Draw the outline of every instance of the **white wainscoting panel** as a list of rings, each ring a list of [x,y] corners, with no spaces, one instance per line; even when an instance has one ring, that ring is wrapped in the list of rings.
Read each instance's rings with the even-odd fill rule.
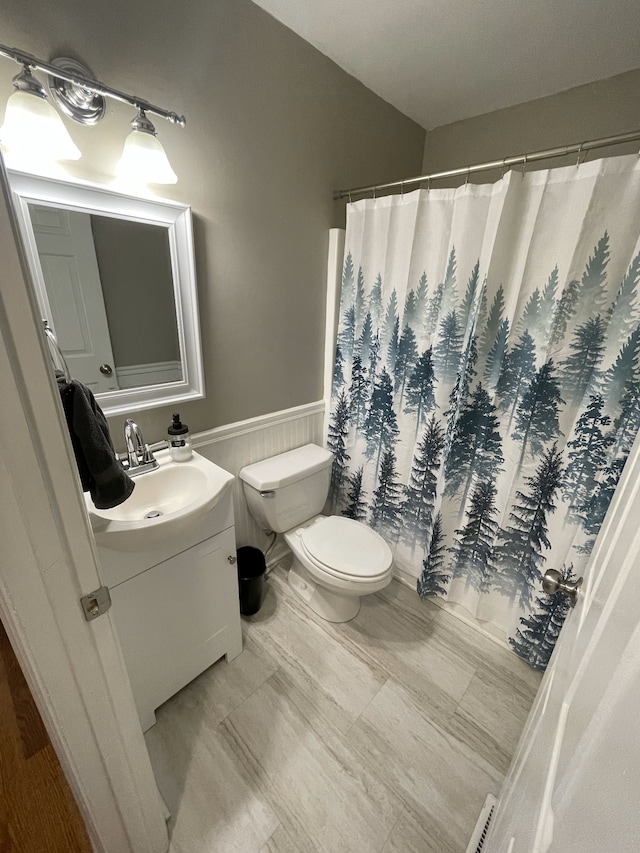
[[[309,443],[322,445],[323,435],[324,402],[321,401],[277,412],[196,434],[192,438],[194,449],[203,456],[236,476],[242,467],[247,465]],[[251,545],[265,550],[270,540],[258,526],[249,513],[244,496],[241,481],[237,478],[234,487],[234,510],[237,542],[238,546]]]
[[[172,382],[182,381],[182,366],[179,360],[116,367],[116,373],[119,390]]]

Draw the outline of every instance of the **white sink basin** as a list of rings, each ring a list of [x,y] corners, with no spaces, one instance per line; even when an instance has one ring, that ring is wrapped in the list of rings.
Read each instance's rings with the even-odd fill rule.
[[[148,549],[157,543],[182,534],[205,519],[234,481],[234,476],[195,452],[189,461],[177,463],[172,461],[169,450],[155,453],[159,468],[134,478],[135,487],[131,496],[117,507],[107,510],[96,509],[87,493],[85,499],[96,542],[102,546],[124,551],[139,551]]]

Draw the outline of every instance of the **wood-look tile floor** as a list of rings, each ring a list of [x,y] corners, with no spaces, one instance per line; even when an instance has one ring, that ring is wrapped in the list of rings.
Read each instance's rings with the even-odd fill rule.
[[[157,724],[145,735],[158,783],[172,815],[169,825],[172,853],[342,853],[463,853],[486,795],[498,792],[541,678],[515,656],[395,581],[380,594],[364,598],[358,618],[338,626],[319,620],[289,589],[283,568],[270,576],[265,601],[258,615],[243,620],[245,648],[233,662],[220,661],[157,710]]]

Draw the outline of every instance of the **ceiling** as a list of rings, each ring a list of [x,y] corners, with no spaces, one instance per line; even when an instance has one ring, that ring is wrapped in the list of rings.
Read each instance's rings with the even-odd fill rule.
[[[640,67],[640,0],[253,0],[259,5],[396,108],[427,129],[554,93]]]

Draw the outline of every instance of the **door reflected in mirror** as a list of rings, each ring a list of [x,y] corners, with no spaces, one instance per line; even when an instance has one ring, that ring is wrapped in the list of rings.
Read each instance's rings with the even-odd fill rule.
[[[46,291],[47,313],[73,377],[90,387],[95,394],[183,380],[174,300],[168,228],[161,226],[31,203],[28,207]]]
[[[66,360],[71,376],[92,389],[106,414],[112,415],[204,397],[204,387],[190,207],[153,198],[137,198],[97,186],[66,182],[9,171],[15,209],[42,316],[48,320]]]

